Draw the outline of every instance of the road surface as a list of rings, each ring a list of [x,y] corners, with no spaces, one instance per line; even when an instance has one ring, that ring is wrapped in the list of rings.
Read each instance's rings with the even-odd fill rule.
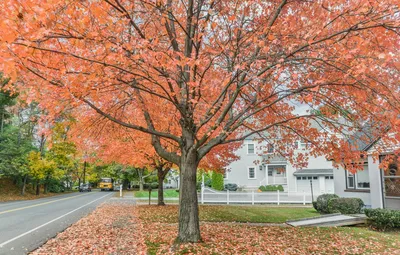
[[[93,191],[85,193],[71,193],[53,197],[27,201],[21,201],[0,203],[0,255],[17,255],[26,254],[40,246],[48,240],[95,209],[100,204],[117,193],[111,192],[99,192]]]

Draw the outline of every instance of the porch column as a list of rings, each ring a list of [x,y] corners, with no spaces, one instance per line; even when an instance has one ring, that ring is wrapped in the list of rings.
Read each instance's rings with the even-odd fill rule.
[[[266,180],[266,184],[267,186],[269,182],[268,178],[269,180],[268,168],[268,164],[265,165],[266,169],[266,175],[265,182]]]
[[[371,207],[374,208],[383,208],[383,196],[384,196],[382,187],[382,183],[383,181],[381,175],[381,171],[379,168],[379,161],[377,160],[374,162],[373,158],[369,154],[368,159],[368,166],[370,185],[370,195]]]

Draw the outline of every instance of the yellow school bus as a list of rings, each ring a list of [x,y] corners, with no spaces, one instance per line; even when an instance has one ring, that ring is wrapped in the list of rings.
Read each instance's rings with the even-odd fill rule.
[[[111,178],[101,178],[101,180],[99,186],[101,190],[102,191],[106,190],[111,191],[113,191],[113,179]]]

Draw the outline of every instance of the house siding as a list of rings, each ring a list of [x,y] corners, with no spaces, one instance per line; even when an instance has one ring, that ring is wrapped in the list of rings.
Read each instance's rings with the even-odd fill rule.
[[[265,163],[261,171],[260,167],[262,163],[262,156],[260,152],[260,144],[252,140],[245,140],[240,148],[236,151],[236,155],[240,157],[240,159],[231,163],[228,167],[227,179],[223,179],[225,183],[234,183],[246,189],[257,189],[261,185],[268,185],[267,179],[272,177],[268,176],[268,172],[267,170],[269,165],[280,165],[279,163],[273,164],[275,162]],[[303,192],[303,189],[298,191],[297,178],[292,174],[297,170],[292,164],[286,163],[286,174],[287,182],[284,186],[285,191],[292,193]],[[307,168],[324,169],[332,169],[332,162],[326,160],[325,156],[315,157],[310,156]],[[328,193],[333,193],[333,188],[326,190],[325,180],[325,176],[318,176],[318,182],[319,190],[314,190],[315,194],[330,192]],[[256,178],[254,179],[248,179],[248,168],[255,166]],[[255,154],[247,154],[247,144],[255,144]],[[311,190],[309,189],[305,192],[309,193]],[[300,150],[297,152],[305,152]]]
[[[352,192],[347,190],[346,183],[346,176],[345,171],[343,167],[339,167],[339,168],[334,170],[334,186],[335,194],[339,196],[339,197],[354,198],[358,198],[362,199],[366,207],[372,207],[370,193],[366,192]]]

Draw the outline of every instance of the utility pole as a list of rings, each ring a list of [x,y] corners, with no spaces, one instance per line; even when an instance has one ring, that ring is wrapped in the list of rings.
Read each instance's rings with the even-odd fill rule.
[[[87,183],[85,182],[86,168],[86,160],[85,158],[83,169],[83,184]]]
[[[312,203],[314,201],[313,196],[313,187],[312,180],[310,180],[311,189]]]

